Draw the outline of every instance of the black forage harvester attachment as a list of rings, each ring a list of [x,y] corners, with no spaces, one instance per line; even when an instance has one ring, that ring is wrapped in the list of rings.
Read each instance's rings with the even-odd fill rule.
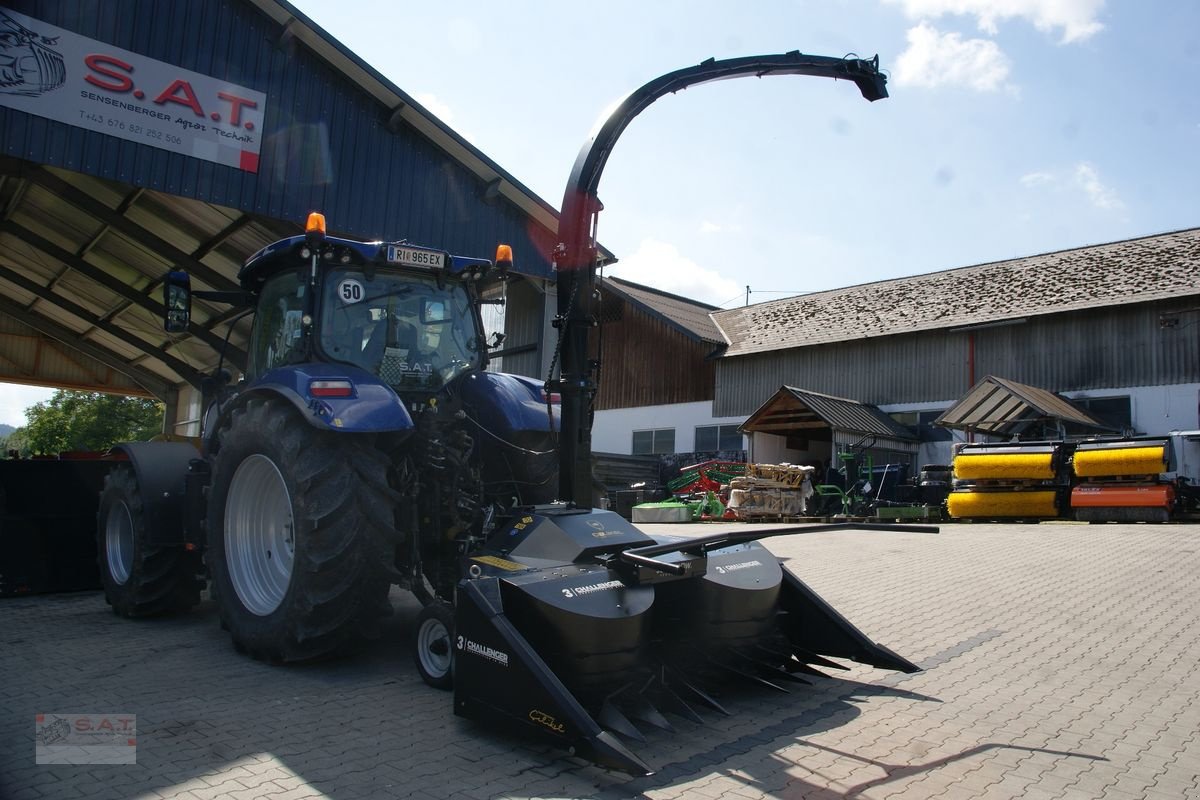
[[[553,261],[557,275],[558,341],[553,362],[561,371],[548,377],[544,391],[562,396],[559,441],[559,503],[522,509],[494,525],[483,544],[464,553],[454,615],[453,685],[455,713],[539,734],[565,749],[600,765],[638,775],[650,774],[650,768],[622,742],[643,739],[648,728],[672,729],[668,715],[697,723],[703,711],[727,714],[713,688],[730,679],[781,692],[822,668],[843,668],[829,658],[845,658],[881,668],[912,672],[918,667],[868,638],[788,570],[756,539],[807,531],[873,526],[837,525],[681,539],[651,538],[614,513],[592,509],[591,414],[599,365],[588,338],[596,323],[596,273],[600,249],[595,239],[600,174],[617,138],[633,118],[660,97],[700,83],[747,76],[808,75],[848,80],[870,101],[888,96],[877,59],[831,58],[794,53],[710,61],[658,77],[627,96],[600,124],[580,152],[565,191]],[[887,526],[887,530],[936,531],[929,528]]]
[[[644,740],[645,728],[673,730],[667,715],[701,723],[701,712],[730,713],[714,696],[714,689],[731,680],[782,692],[826,668],[846,669],[830,658],[842,658],[884,669],[915,673],[919,667],[863,634],[786,568],[757,540],[776,536],[849,529],[932,532],[937,529],[917,526],[832,524],[658,541],[612,512],[539,506],[495,531],[482,549],[465,558],[464,569],[473,577],[461,582],[456,604],[454,698],[456,714],[519,727],[548,737],[565,749],[602,765],[634,774],[651,774],[648,765],[626,748],[621,739]]]

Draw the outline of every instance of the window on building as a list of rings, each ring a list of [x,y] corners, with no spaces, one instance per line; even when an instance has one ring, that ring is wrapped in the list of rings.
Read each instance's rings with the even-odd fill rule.
[[[1122,430],[1133,430],[1130,396],[1120,396],[1118,397],[1088,398],[1071,399],[1073,404],[1086,411],[1103,423]],[[1076,431],[1073,426],[1068,426],[1068,432],[1073,434],[1094,433],[1094,431]]]
[[[632,455],[640,455],[674,454],[675,450],[675,428],[660,429],[633,431],[632,437]]]
[[[743,439],[737,425],[709,425],[695,427],[695,437],[694,452],[710,452],[740,450],[743,448]]]
[[[928,411],[897,412],[890,414],[893,420],[909,428],[920,442],[949,441],[954,437],[950,429],[932,424],[943,412],[943,410],[930,410]]]

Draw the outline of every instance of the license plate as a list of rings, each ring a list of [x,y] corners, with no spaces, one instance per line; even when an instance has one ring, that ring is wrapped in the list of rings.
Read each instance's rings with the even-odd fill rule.
[[[436,269],[444,268],[445,257],[444,253],[440,252],[392,245],[388,247],[387,260],[392,263],[396,263],[404,265]]]

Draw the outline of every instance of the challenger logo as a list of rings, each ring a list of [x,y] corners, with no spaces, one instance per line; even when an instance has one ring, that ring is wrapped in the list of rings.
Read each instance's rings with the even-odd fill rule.
[[[561,591],[565,598],[571,598],[579,596],[584,596],[603,591],[622,587],[625,585],[619,580],[612,580],[599,583],[586,585],[562,590]]]
[[[593,529],[591,535],[595,538],[603,538],[621,535],[619,531],[606,531],[602,522],[594,520],[587,521],[587,525]]]
[[[542,711],[534,709],[530,711],[528,716],[531,721],[541,725],[557,733],[561,734],[565,732],[565,725],[557,721],[556,718]]]
[[[744,562],[715,567],[716,571],[720,574],[725,574],[755,567],[761,567],[762,563],[756,559],[752,561]]]
[[[505,667],[509,667],[509,655],[504,652],[476,642],[460,635],[456,641],[457,649],[480,657],[491,661]]]

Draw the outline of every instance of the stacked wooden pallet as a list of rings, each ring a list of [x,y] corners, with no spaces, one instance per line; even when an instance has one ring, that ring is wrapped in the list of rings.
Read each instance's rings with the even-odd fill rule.
[[[787,464],[748,464],[745,476],[733,478],[730,483],[730,499],[728,506],[739,520],[771,518],[798,517],[804,515],[806,499],[813,494],[811,478],[814,471],[812,467]]]

